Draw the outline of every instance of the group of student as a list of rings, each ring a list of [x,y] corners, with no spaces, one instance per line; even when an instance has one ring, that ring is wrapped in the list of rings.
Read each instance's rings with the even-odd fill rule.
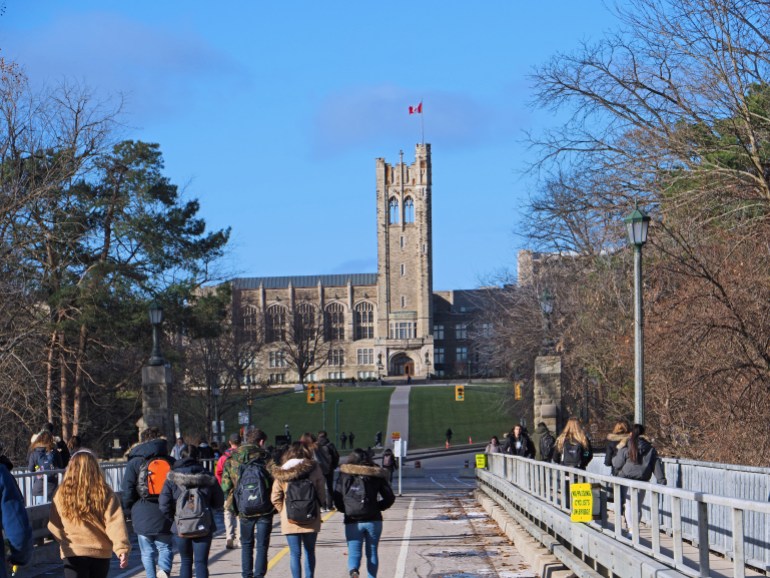
[[[229,437],[230,448],[220,456],[212,473],[193,455],[192,446],[183,448],[175,460],[159,430],[151,427],[141,432],[140,441],[130,451],[119,495],[109,487],[96,455],[88,449],[79,449],[70,455],[59,487],[46,488],[52,498],[48,528],[60,546],[65,578],[106,578],[113,553],[118,558],[121,569],[127,567],[131,547],[127,526],[129,519],[137,536],[141,558],[147,578],[169,578],[175,551],[179,554],[179,578],[207,578],[209,554],[216,529],[213,511],[224,506],[226,549],[241,547],[241,568],[243,578],[265,577],[274,515],[278,515],[289,548],[291,574],[295,578],[314,576],[316,561],[315,548],[322,521],[322,512],[334,508],[342,513],[348,552],[348,574],[357,578],[365,551],[367,576],[376,577],[378,569],[378,545],[382,529],[382,513],[396,501],[389,482],[393,469],[376,466],[371,451],[353,448],[344,464],[323,430],[318,436],[308,433],[279,451],[266,447],[267,435],[257,428],[246,429],[243,442],[237,433]],[[30,464],[48,460],[61,469],[60,458],[36,455]],[[58,453],[47,443],[32,454]],[[56,479],[56,475],[40,474],[42,478]],[[35,471],[53,468],[34,466]]]

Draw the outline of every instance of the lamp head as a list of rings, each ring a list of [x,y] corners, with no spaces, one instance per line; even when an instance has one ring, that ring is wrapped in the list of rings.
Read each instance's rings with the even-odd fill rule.
[[[149,311],[149,315],[150,321],[152,325],[160,325],[163,320],[163,309],[157,302],[153,301],[150,306]]]
[[[647,239],[648,229],[651,218],[638,208],[638,203],[635,203],[634,211],[623,220],[626,224],[629,241],[630,244],[640,247],[646,243]]]

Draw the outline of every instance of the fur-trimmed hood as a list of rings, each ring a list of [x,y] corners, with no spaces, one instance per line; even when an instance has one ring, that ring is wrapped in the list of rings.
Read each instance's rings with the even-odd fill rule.
[[[375,477],[386,479],[388,479],[389,475],[388,471],[385,469],[376,465],[372,466],[356,464],[344,464],[340,466],[340,472],[345,474]]]
[[[613,433],[610,433],[606,436],[606,440],[610,442],[621,442],[625,445],[627,439],[630,434],[628,433],[617,434]]]
[[[210,487],[216,484],[216,478],[207,472],[194,473],[177,471],[170,471],[167,477],[168,480],[175,484],[186,488],[199,487]]]
[[[639,437],[639,448],[641,453],[644,454],[648,451],[650,446],[652,445],[650,439],[643,435]],[[626,434],[619,442],[617,448],[619,450],[624,447],[626,447],[629,439],[630,434]]]
[[[315,467],[320,467],[315,461],[304,459],[296,465],[288,469],[284,469],[278,466],[273,466],[270,472],[273,476],[275,480],[282,482],[288,482],[308,476]]]

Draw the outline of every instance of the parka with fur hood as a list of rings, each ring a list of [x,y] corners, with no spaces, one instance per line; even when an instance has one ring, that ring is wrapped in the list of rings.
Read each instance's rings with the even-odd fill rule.
[[[280,514],[282,534],[290,534],[320,532],[321,526],[321,518],[320,513],[314,520],[301,524],[288,519],[284,503],[288,484],[295,480],[309,477],[314,485],[319,501],[319,507],[325,507],[326,482],[319,464],[313,460],[303,459],[291,459],[281,466],[274,466],[271,470],[274,480],[271,495],[271,500],[276,509]]]
[[[638,441],[639,453],[641,460],[641,464],[636,464],[628,459],[628,437],[618,443],[618,448],[616,456],[612,459],[612,465],[616,472],[616,476],[634,480],[649,481],[654,473],[657,483],[664,485],[667,483],[662,461],[659,458],[657,452],[649,440],[644,436],[640,436]]]
[[[340,474],[335,485],[333,496],[334,504],[337,509],[345,514],[344,519],[345,524],[361,522],[382,521],[382,516],[381,512],[391,507],[396,499],[389,482],[389,472],[384,468],[374,465],[352,464],[342,464],[340,468]],[[345,512],[344,497],[345,488],[354,476],[362,476],[367,497],[370,502],[377,504],[377,512],[366,518],[349,518]]]
[[[624,446],[627,439],[630,434],[626,432],[621,434],[609,433],[606,439],[607,442],[605,452],[604,465],[611,468],[611,475],[617,475],[617,470],[612,465],[612,459],[616,456],[620,442],[624,442]]]
[[[160,511],[170,520],[174,520],[177,500],[186,488],[200,487],[199,493],[205,496],[211,510],[221,508],[224,503],[224,496],[221,488],[217,482],[215,477],[193,458],[188,457],[175,462],[167,477],[161,492],[158,503]],[[214,517],[212,512],[212,536],[215,530]],[[172,533],[176,534],[176,526],[173,522],[171,528]]]

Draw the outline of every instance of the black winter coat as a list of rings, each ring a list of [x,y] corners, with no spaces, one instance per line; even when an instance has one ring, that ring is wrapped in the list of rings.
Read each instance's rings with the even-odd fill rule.
[[[351,519],[345,514],[344,519],[345,524],[374,521],[383,521],[381,512],[391,507],[396,499],[388,480],[390,474],[386,469],[376,466],[344,464],[340,466],[340,474],[337,479],[333,494],[333,501],[337,510],[345,513],[344,497],[344,490],[351,477],[362,476],[368,500],[372,503],[376,503],[379,511],[366,519]]]
[[[160,511],[157,499],[142,499],[137,490],[137,481],[140,468],[145,459],[161,456],[169,456],[166,439],[156,439],[139,444],[130,450],[122,487],[122,507],[128,518],[130,512],[134,532],[138,535],[147,536],[167,535],[171,533],[171,523]]]
[[[172,523],[171,532],[176,534],[176,526],[173,522],[176,509],[177,500],[186,488],[196,487],[201,488],[200,493],[206,500],[211,510],[222,508],[224,504],[224,494],[214,475],[209,472],[198,462],[193,458],[185,458],[175,462],[167,478],[159,497],[159,507],[164,516]],[[212,535],[216,529],[212,511]]]
[[[53,494],[58,485],[58,474],[42,474],[35,477],[32,487],[32,496],[44,496],[44,479],[47,483],[47,498],[50,502],[53,498]],[[44,447],[38,446],[33,449],[29,456],[28,465],[29,472],[35,472],[37,464],[41,463],[45,454],[49,453]],[[51,450],[53,470],[62,470],[65,466],[61,454],[55,448]]]

